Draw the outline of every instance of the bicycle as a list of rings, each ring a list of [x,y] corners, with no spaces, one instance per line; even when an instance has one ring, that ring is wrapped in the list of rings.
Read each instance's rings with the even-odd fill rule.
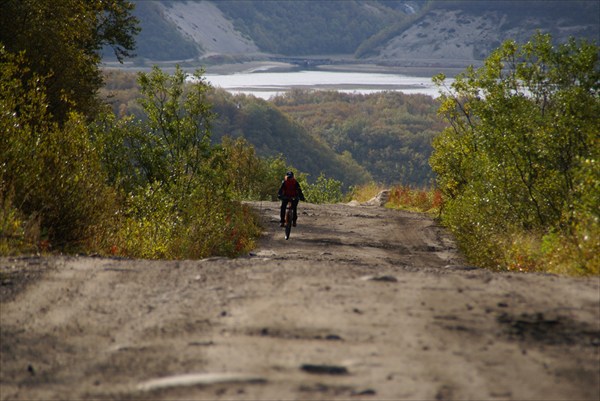
[[[287,198],[287,202],[286,209],[284,224],[285,230],[285,239],[288,240],[290,236],[291,230],[293,223],[293,202],[298,199],[294,197],[290,197],[292,198]]]

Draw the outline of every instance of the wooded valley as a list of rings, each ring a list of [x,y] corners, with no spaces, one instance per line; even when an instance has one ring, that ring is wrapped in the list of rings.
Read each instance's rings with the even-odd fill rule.
[[[433,185],[433,176],[428,161],[432,149],[431,144],[433,138],[445,125],[436,115],[437,105],[435,100],[426,95],[407,95],[397,92],[385,92],[366,95],[341,93],[333,91],[294,90],[269,101],[246,95],[232,95],[221,89],[213,89],[208,96],[215,115],[211,137],[214,143],[219,143],[224,136],[243,137],[256,148],[257,154],[266,157],[282,155],[287,162],[309,175],[311,181],[323,173],[343,182],[345,188],[374,180],[383,184],[402,184],[422,187]],[[135,82],[136,74],[113,70],[107,73],[106,87],[103,91],[117,115],[133,114],[141,118],[142,112],[136,100],[139,95]]]

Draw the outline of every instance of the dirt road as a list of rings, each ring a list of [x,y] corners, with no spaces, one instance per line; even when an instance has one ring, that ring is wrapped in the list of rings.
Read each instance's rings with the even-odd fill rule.
[[[324,399],[419,400],[535,400],[598,399],[600,395],[600,277],[579,279],[537,274],[497,273],[467,267],[448,237],[434,222],[424,216],[375,207],[301,204],[299,224],[287,242],[277,224],[277,204],[266,202],[254,204],[265,219],[266,232],[257,251],[250,256],[234,260],[216,258],[197,261],[148,261],[82,257],[0,258],[0,399],[98,399],[121,400],[192,399],[225,400]]]

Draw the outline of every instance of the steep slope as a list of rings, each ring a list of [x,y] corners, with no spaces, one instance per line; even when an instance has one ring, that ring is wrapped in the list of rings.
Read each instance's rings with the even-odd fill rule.
[[[369,62],[384,64],[457,64],[461,66],[486,57],[490,51],[508,38],[524,42],[537,30],[551,33],[557,42],[563,42],[570,36],[597,40],[600,35],[600,2],[593,0],[524,1],[500,0],[495,1],[449,0],[414,1],[404,0],[287,1],[261,0],[195,1],[158,1],[136,0],[136,14],[141,20],[142,32],[138,38],[138,55],[154,60],[177,60],[218,55],[250,55],[254,58],[277,54],[289,55],[346,54],[351,59],[355,53]]]
[[[216,6],[234,21],[236,28],[253,38],[262,50],[269,53],[288,55],[335,54],[352,54],[362,42],[392,22],[405,16],[405,11],[394,7],[404,3],[399,1],[369,1],[361,0],[327,1],[297,0],[291,1],[237,0],[215,1]]]
[[[251,39],[245,37],[235,29],[231,21],[225,17],[219,8],[213,2],[205,1],[191,1],[187,2],[163,2],[159,3],[166,19],[175,26],[186,37],[199,44],[205,51],[204,56],[217,53],[222,54],[245,54],[259,52],[258,48]]]
[[[166,19],[163,4],[156,1],[134,1],[135,7],[133,14],[140,20],[141,31],[136,38],[136,52],[139,58],[145,58],[156,61],[169,60],[180,60],[196,58],[201,54],[202,45],[198,42],[192,40],[182,35],[171,22]],[[110,52],[105,52],[105,60],[110,62],[113,58]]]
[[[600,2],[569,2],[565,1],[545,2],[530,1],[526,2],[495,1],[491,2],[456,1],[452,2],[434,1],[430,3],[430,9],[412,24],[381,46],[375,60],[399,63],[438,63],[449,64],[482,60],[505,40],[512,39],[522,43],[526,41],[538,30],[552,35],[556,42],[565,42],[569,36],[597,40],[600,35]]]

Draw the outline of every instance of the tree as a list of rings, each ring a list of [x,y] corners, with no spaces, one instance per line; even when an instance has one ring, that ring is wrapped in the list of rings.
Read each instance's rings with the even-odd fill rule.
[[[98,65],[101,60],[100,51],[103,46],[111,46],[119,60],[131,56],[134,48],[134,37],[139,30],[137,19],[131,15],[134,5],[126,0],[2,0],[0,16],[0,41],[10,53],[24,52],[31,72],[25,79],[31,78],[32,74],[46,78],[46,84],[48,100],[48,111],[55,121],[62,123],[67,121],[69,111],[77,111],[91,118],[96,114],[99,104],[96,95],[102,83]]]
[[[577,205],[582,203],[579,198],[598,186],[598,177],[586,171],[598,162],[598,128],[600,124],[600,74],[597,45],[573,39],[554,48],[550,36],[537,33],[528,43],[520,46],[509,40],[491,54],[480,69],[471,68],[459,75],[446,93],[442,94],[440,112],[451,125],[434,140],[434,153],[429,161],[438,176],[438,184],[448,200],[442,216],[465,245],[465,250],[485,264],[497,266],[502,264],[502,253],[494,243],[498,241],[498,234],[514,232],[540,232],[542,236],[556,230],[577,239],[577,227],[598,230],[598,209],[583,218]],[[435,80],[438,85],[443,85],[444,77],[439,75]],[[580,224],[582,218],[597,222],[593,224]]]
[[[10,54],[0,47],[0,141],[0,237],[0,251],[7,252],[1,244],[7,240],[16,243],[15,248],[27,249],[40,240],[46,241],[57,249],[92,249],[105,239],[105,234],[114,214],[110,210],[115,201],[114,192],[107,186],[96,149],[90,139],[84,119],[76,113],[71,113],[61,128],[49,118],[44,79],[33,73],[30,78],[26,78],[29,74],[23,55]]]
[[[109,116],[95,126],[93,130],[109,180],[123,196],[122,224],[117,234],[117,248],[125,255],[148,258],[195,258],[217,255],[234,256],[251,249],[253,239],[258,233],[258,225],[248,208],[234,199],[237,189],[230,180],[237,178],[230,173],[247,162],[254,164],[254,151],[239,153],[235,145],[224,148],[211,147],[210,138],[213,115],[207,96],[210,88],[198,70],[190,77],[178,65],[172,76],[154,67],[151,72],[137,74],[141,96],[138,100],[143,108],[144,118],[140,120],[129,118],[118,121]]]
[[[211,122],[213,115],[206,97],[210,87],[202,76],[202,71],[197,71],[192,75],[193,83],[186,86],[187,75],[178,65],[173,75],[168,75],[155,66],[150,73],[140,73],[138,80],[142,96],[139,100],[148,118],[144,128],[144,141],[137,146],[141,152],[149,151],[140,161],[140,165],[144,169],[148,182],[159,181],[176,185],[187,192],[192,182],[206,167],[205,163],[212,151],[210,143]]]

